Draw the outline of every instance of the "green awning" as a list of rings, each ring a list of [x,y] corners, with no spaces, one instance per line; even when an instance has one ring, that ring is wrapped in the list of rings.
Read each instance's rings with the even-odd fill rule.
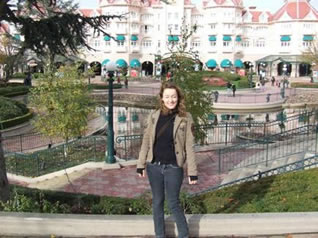
[[[223,41],[231,41],[232,40],[231,36],[227,35],[224,35],[223,37]]]
[[[241,59],[236,59],[234,62],[234,66],[237,68],[243,68],[244,66],[243,61],[242,63]]]
[[[179,37],[178,36],[174,36],[170,35],[168,37],[168,41],[179,41]]]
[[[232,66],[232,62],[230,60],[226,59],[224,59],[223,61],[222,59],[221,66],[223,68],[228,68]]]
[[[106,41],[110,41],[111,39],[111,37],[106,35],[105,37],[104,35],[104,40]]]
[[[106,59],[102,61],[101,65],[103,66],[107,64],[110,60],[108,59]]]
[[[119,41],[125,41],[125,36],[123,35],[117,35],[117,38],[115,38]]]
[[[209,35],[209,41],[216,41],[217,40],[215,35],[211,35],[210,37]]]
[[[240,42],[242,41],[241,36],[238,35],[238,37],[237,35],[235,41]]]
[[[130,67],[133,68],[137,68],[141,66],[141,64],[139,60],[137,59],[132,59],[130,62]]]
[[[290,41],[291,39],[289,35],[283,35],[285,36],[281,36],[281,41]]]
[[[117,67],[120,68],[124,68],[128,66],[126,61],[123,59],[118,59],[116,62]]]
[[[209,59],[206,63],[206,66],[209,68],[215,68],[217,66],[217,62],[213,59]]]
[[[136,35],[131,35],[131,41],[137,41],[138,40],[138,36]]]
[[[315,38],[311,35],[304,35],[303,40],[304,41],[313,41],[314,39]]]

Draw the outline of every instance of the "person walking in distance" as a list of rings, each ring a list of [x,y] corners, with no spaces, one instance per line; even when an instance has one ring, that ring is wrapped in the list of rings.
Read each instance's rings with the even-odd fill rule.
[[[232,86],[233,97],[235,97],[236,87],[236,85],[234,83]]]
[[[187,164],[187,174],[189,184],[196,184],[198,179],[197,174],[197,168],[194,150],[193,121],[191,114],[185,111],[184,97],[179,87],[172,82],[166,82],[162,84],[159,94],[160,98],[159,100],[160,108],[149,115],[146,129],[145,130],[137,164],[137,172],[140,177],[145,177],[145,170],[146,170],[152,193],[152,204],[155,234],[156,238],[165,238],[164,202],[166,193],[168,204],[176,223],[179,238],[188,238],[189,234],[188,225],[182,208],[181,208],[179,196],[184,174],[183,167]]]

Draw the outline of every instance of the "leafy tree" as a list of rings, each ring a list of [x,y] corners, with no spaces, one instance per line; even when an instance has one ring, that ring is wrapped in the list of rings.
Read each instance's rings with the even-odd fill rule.
[[[42,133],[50,137],[62,137],[66,143],[71,139],[82,135],[87,128],[87,120],[89,113],[91,113],[93,109],[92,107],[93,103],[88,90],[87,85],[81,74],[79,74],[76,66],[65,66],[67,67],[62,67],[54,74],[45,74],[41,76],[37,86],[31,90],[30,101],[30,105],[34,107],[38,114],[34,122],[35,127]]]
[[[318,65],[318,43],[317,41],[313,41],[309,47],[302,53],[302,57],[303,61],[311,65],[316,64],[314,65]]]
[[[104,15],[92,17],[86,17],[74,12],[68,12],[69,7],[65,10],[60,7],[63,2],[62,0],[18,0],[14,1],[6,0],[0,0],[0,23],[5,22],[10,24],[14,24],[24,37],[24,41],[21,43],[20,52],[30,49],[39,55],[50,55],[50,62],[54,62],[55,55],[67,55],[71,53],[77,53],[80,47],[84,47],[91,48],[86,41],[86,29],[90,28],[94,30],[94,34],[100,34],[109,35],[103,28],[109,20],[113,18],[120,18],[124,16],[108,15]],[[0,135],[0,199],[6,200],[9,196],[9,189],[1,141],[1,132]],[[26,13],[26,10],[31,8],[39,12],[36,18]],[[53,15],[43,12],[43,6],[51,7]]]
[[[170,51],[169,56],[163,59],[164,63],[172,74],[172,79],[182,89],[185,95],[185,99],[187,110],[192,114],[196,127],[200,124],[206,124],[208,116],[212,111],[212,97],[210,93],[205,90],[205,85],[199,72],[195,71],[196,66],[195,65],[199,63],[197,52],[190,48],[188,44],[191,36],[196,30],[196,26],[190,27],[186,25],[184,19],[181,29],[181,37],[180,41],[171,41],[169,44],[169,49]],[[205,134],[204,130],[196,130],[196,139],[203,139]]]

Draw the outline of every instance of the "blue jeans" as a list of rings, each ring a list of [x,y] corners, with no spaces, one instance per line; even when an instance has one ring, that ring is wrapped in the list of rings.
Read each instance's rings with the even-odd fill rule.
[[[149,180],[152,192],[152,202],[154,225],[155,230],[156,238],[164,238],[165,236],[164,204],[165,196],[165,192],[166,192],[168,203],[169,208],[175,220],[177,226],[179,238],[188,238],[189,236],[188,227],[186,219],[183,211],[180,204],[179,196],[181,187],[183,180],[183,168],[179,167],[169,164],[156,164],[147,163],[147,173]]]

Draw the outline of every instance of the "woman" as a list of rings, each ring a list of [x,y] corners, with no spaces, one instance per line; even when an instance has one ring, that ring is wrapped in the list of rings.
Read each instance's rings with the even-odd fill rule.
[[[160,109],[150,114],[147,126],[144,133],[142,144],[137,165],[137,172],[140,177],[145,177],[145,167],[146,169],[152,192],[152,204],[155,233],[157,238],[161,238],[165,237],[164,207],[165,193],[166,192],[169,207],[175,219],[177,226],[179,238],[189,237],[188,225],[183,210],[180,205],[179,195],[183,179],[183,168],[186,163],[189,180],[189,184],[196,184],[198,179],[197,174],[197,169],[193,147],[194,139],[192,131],[193,125],[193,121],[191,115],[185,111],[184,98],[179,88],[173,83],[167,82],[162,85],[159,93],[160,99]]]

